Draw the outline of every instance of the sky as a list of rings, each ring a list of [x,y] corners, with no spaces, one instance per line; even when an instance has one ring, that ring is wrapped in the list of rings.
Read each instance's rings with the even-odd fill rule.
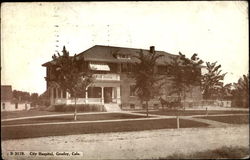
[[[248,45],[249,39],[248,34],[248,3],[243,1],[225,1],[199,2],[195,1],[185,2],[175,2],[52,2],[45,2],[1,3],[1,85],[12,85],[12,89],[31,92],[43,93],[46,89],[46,82],[44,78],[46,75],[46,69],[40,65],[46,62],[52,60],[52,55],[57,51],[61,52],[64,44],[71,55],[77,54],[95,45],[104,45],[147,49],[151,46],[155,46],[156,50],[164,51],[174,54],[181,52],[190,58],[195,52],[204,62],[216,62],[222,65],[222,71],[227,73],[223,83],[229,83],[236,82],[244,74],[248,73],[249,50]]]

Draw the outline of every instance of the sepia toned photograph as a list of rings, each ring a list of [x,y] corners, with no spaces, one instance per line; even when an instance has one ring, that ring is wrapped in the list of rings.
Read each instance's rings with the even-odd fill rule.
[[[116,2],[109,2],[7,2],[1,3],[1,158],[5,160],[59,160],[108,159],[112,160],[123,159],[248,159],[250,154],[249,145],[249,36],[248,1],[162,1]]]

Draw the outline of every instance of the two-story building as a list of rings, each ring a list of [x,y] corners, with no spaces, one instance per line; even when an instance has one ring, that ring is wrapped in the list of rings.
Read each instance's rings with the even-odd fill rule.
[[[130,75],[134,68],[134,62],[138,61],[134,56],[139,54],[140,49],[106,46],[96,45],[78,54],[77,56],[80,60],[83,59],[82,66],[83,71],[88,69],[94,71],[95,80],[93,84],[88,88],[86,93],[78,96],[77,104],[87,103],[85,104],[97,104],[112,105],[119,106],[122,110],[133,109],[141,109],[142,107],[141,103],[136,96],[134,91],[135,81]],[[47,73],[45,78],[47,82],[47,91],[49,92],[51,105],[58,104],[73,104],[74,100],[70,98],[69,94],[57,87],[50,85],[50,83],[53,79],[54,74],[53,73],[53,60],[42,65],[46,68]],[[157,60],[157,72],[160,74],[164,74],[166,70],[166,62],[170,62],[172,56],[177,56],[163,51],[155,51],[154,46],[151,46],[149,50],[143,50],[143,53],[148,54],[155,52],[162,55],[164,55]],[[162,98],[169,96],[170,89],[171,85],[171,79],[165,79],[166,82],[162,89]],[[192,88],[189,98],[201,99],[202,98],[200,89],[200,85]],[[149,106],[152,108],[156,108],[160,106],[160,103],[158,99],[156,99],[149,102]]]

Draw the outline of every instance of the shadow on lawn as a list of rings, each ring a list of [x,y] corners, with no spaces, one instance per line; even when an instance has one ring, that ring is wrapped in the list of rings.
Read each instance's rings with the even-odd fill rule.
[[[195,117],[198,118],[206,119],[210,120],[217,121],[225,123],[234,124],[249,124],[249,115],[234,115],[230,116],[216,116],[200,117]]]
[[[176,119],[158,119],[154,120],[151,119],[147,120],[137,120],[129,121],[111,122],[89,123],[57,124],[50,125],[32,126],[28,126],[6,127],[2,127],[2,140],[12,139],[29,138],[39,137],[56,136],[71,135],[78,134],[99,133],[116,132],[139,131],[145,130],[166,129],[173,129],[177,127]],[[197,122],[196,121],[180,119],[180,128],[188,128],[207,127],[208,124]]]
[[[240,159],[244,158],[248,156],[249,158],[249,148],[243,147],[229,147],[225,146],[217,149],[211,150],[210,150],[199,152],[197,152],[189,154],[184,154],[176,153],[172,155],[165,158],[158,158],[161,159],[226,159]]]

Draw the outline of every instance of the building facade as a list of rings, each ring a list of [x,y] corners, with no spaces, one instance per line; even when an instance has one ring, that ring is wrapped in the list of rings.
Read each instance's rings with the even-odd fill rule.
[[[29,110],[30,108],[30,103],[25,102],[21,102],[17,100],[15,100],[13,99],[12,90],[12,86],[10,85],[1,85],[1,112],[6,111],[14,111]]]
[[[94,73],[95,81],[91,86],[87,88],[87,92],[83,94],[78,96],[77,100],[77,104],[103,104],[106,106],[118,106],[121,110],[138,109],[142,109],[142,105],[140,101],[134,92],[135,80],[131,77],[131,73],[134,69],[134,62],[138,61],[134,56],[139,54],[140,49],[117,47],[96,45],[79,54],[78,53],[77,58],[81,60],[82,59],[84,60],[81,65],[82,70],[92,70]],[[53,75],[54,70],[53,66],[54,62],[50,61],[51,62],[44,63],[42,66],[46,67],[46,74],[47,90],[49,93],[50,101],[51,105],[60,104],[73,104],[74,100],[70,98],[69,94],[58,87],[51,85],[53,80],[54,74]],[[174,55],[163,51],[155,51],[155,49],[152,45],[149,50],[143,50],[143,54],[149,54],[153,52],[164,55],[157,60],[157,67],[156,69],[158,74],[164,74],[166,69],[166,63],[169,62]],[[162,97],[165,98],[170,97],[171,79],[165,79],[165,85],[161,88]],[[201,93],[200,86],[192,87],[192,90],[187,97],[191,99],[194,99],[198,100],[202,98]],[[160,102],[158,98],[149,102],[149,108],[157,108],[160,106]]]

